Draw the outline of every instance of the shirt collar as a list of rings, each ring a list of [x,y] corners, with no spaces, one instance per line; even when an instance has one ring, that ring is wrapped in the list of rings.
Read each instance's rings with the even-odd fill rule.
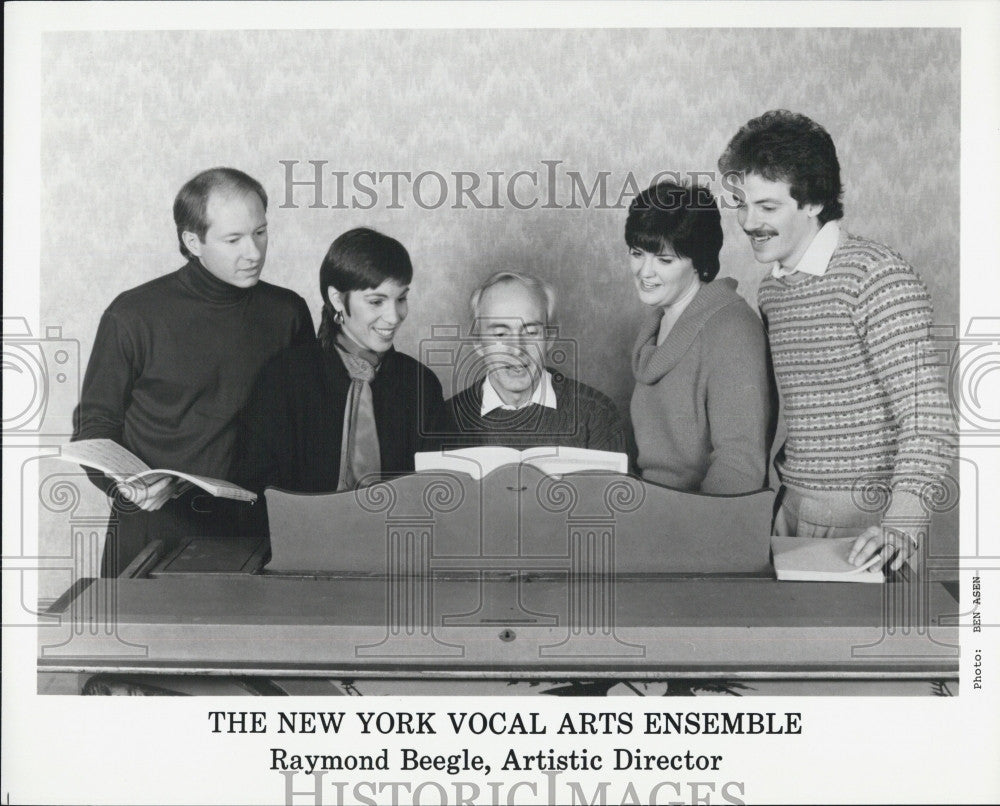
[[[790,270],[784,269],[776,261],[772,267],[772,277],[779,279],[798,272],[815,276],[823,276],[836,249],[839,242],[840,231],[837,221],[829,221],[819,230],[803,254],[795,268]]]
[[[556,397],[552,381],[551,371],[545,370],[530,399],[521,406],[517,407],[504,403],[494,388],[488,376],[483,380],[482,400],[480,416],[484,416],[497,409],[510,410],[522,409],[533,404],[536,404],[553,409],[557,409]]]

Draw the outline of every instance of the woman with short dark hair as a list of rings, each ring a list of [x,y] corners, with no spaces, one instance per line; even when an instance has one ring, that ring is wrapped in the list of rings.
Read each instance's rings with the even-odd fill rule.
[[[320,285],[324,303],[318,343],[279,354],[262,372],[243,418],[241,467],[236,475],[257,492],[268,486],[303,492],[335,492],[370,485],[384,476],[414,471],[414,453],[440,447],[434,436],[446,433],[448,421],[440,383],[431,370],[413,358],[395,350],[392,342],[407,313],[407,298],[413,270],[407,251],[399,241],[364,227],[345,232],[332,243],[320,268]]]
[[[632,368],[636,383],[631,402],[631,415],[638,451],[638,466],[643,479],[677,489],[714,494],[736,494],[756,491],[767,485],[767,466],[776,417],[776,401],[762,322],[736,292],[735,279],[716,280],[723,237],[719,212],[714,196],[707,188],[662,182],[641,193],[631,204],[625,229],[631,271],[638,298],[651,309],[642,325],[632,353]]]

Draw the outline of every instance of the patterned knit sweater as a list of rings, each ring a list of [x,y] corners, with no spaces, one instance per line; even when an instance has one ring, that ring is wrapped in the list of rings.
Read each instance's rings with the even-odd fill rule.
[[[928,291],[909,263],[884,245],[844,233],[823,277],[797,273],[779,279],[768,274],[757,295],[769,339],[788,430],[787,442],[776,463],[782,482],[804,489],[850,491],[872,482],[889,484],[891,488],[921,494],[946,474],[956,449],[954,422],[945,385],[936,368],[924,359],[932,313]]]

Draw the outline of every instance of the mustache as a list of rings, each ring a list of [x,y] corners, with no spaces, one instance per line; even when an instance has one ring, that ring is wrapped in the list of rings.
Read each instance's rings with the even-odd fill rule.
[[[762,229],[748,230],[744,229],[745,234],[749,237],[772,237],[778,234],[776,231],[769,229]]]

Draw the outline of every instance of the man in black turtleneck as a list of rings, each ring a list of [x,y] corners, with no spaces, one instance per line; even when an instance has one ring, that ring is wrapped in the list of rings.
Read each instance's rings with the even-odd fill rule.
[[[173,205],[180,250],[189,261],[183,268],[125,292],[114,300],[101,319],[83,384],[73,439],[109,438],[123,445],[151,466],[218,478],[230,477],[237,417],[262,366],[280,350],[315,339],[311,318],[304,300],[292,291],[259,281],[267,250],[266,193],[257,181],[235,169],[215,168],[198,174],[182,187]],[[248,504],[208,497],[199,490],[182,491],[177,480],[167,479],[151,484],[139,501],[127,502],[116,494],[115,482],[97,473],[90,478],[115,499],[101,573],[116,577],[150,540],[163,539],[168,549],[183,537],[197,535],[232,536],[256,528]]]

